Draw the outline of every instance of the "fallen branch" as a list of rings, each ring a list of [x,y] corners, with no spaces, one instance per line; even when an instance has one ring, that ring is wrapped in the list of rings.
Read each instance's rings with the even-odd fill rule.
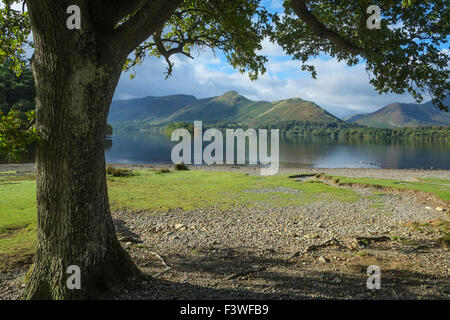
[[[386,236],[381,236],[379,237],[355,237],[354,240],[354,244],[357,246],[367,246],[374,242],[380,242],[389,241],[392,239]]]
[[[165,268],[165,270],[154,275],[153,277],[157,277],[168,271],[172,269],[173,268],[168,265],[167,265],[163,258],[157,253],[155,252],[149,252],[152,254],[156,256],[162,263]]]
[[[331,239],[330,239],[321,244],[317,245],[312,245],[308,247],[305,251],[308,252],[323,248],[334,245],[338,246],[342,248],[346,248],[346,246],[344,245],[338,240],[334,238],[333,238]]]
[[[139,243],[143,243],[143,241],[139,239],[131,237],[125,236],[119,239],[120,242],[128,242]]]

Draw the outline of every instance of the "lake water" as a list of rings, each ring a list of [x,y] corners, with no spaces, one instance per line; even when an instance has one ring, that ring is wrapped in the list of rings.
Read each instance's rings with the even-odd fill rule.
[[[385,168],[408,169],[412,168],[419,169],[445,169],[450,170],[450,144],[438,143],[414,143],[404,142],[392,143],[332,140],[318,137],[311,138],[291,137],[280,137],[280,167],[305,167],[328,168]],[[115,131],[105,150],[106,159],[107,163],[126,164],[170,164],[172,147],[177,144],[164,135],[151,132],[125,131]]]

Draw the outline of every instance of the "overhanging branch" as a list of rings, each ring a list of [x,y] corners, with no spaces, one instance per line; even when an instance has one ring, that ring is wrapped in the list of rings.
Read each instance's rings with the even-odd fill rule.
[[[165,59],[168,65],[166,80],[172,73],[172,72],[174,64],[170,61],[170,57],[175,54],[179,54],[177,53],[183,54],[190,58],[193,58],[189,53],[184,51],[184,47],[187,43],[187,41],[183,41],[179,42],[178,46],[167,50],[164,45],[162,38],[162,29],[161,27],[158,31],[153,34],[154,43],[158,51]]]
[[[334,44],[341,49],[349,53],[356,55],[361,54],[363,50],[336,32],[327,28],[324,24],[322,24],[312,12],[307,8],[306,4],[307,0],[291,0],[291,4],[294,11],[300,19],[304,21],[309,28],[310,28],[315,35],[323,39],[328,39]]]
[[[124,56],[128,56],[134,49],[150,37],[154,33],[161,28],[174,12],[178,6],[182,3],[182,0],[146,0],[140,9],[127,21],[118,27],[114,32],[113,39],[117,48]]]

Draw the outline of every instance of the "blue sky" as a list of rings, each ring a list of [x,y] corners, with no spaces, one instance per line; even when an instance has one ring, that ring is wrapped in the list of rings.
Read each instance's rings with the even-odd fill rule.
[[[313,101],[330,112],[340,117],[363,112],[372,112],[392,102],[415,102],[411,95],[378,94],[369,83],[369,78],[363,64],[352,67],[323,55],[311,61],[318,73],[317,80],[312,79],[309,73],[301,71],[301,64],[285,55],[283,51],[278,45],[266,40],[263,43],[262,53],[268,57],[267,73],[254,82],[250,81],[247,75],[243,75],[231,68],[221,54],[215,56],[208,50],[204,50],[198,55],[194,54],[195,60],[180,56],[171,58],[175,63],[173,74],[169,79],[165,80],[166,65],[164,61],[153,58],[146,59],[142,66],[136,68],[136,78],[130,81],[129,74],[124,73],[121,78],[114,99],[122,99],[175,94],[189,94],[201,98],[220,95],[230,90],[235,90],[250,99],[272,101],[295,97],[299,97],[306,100]],[[282,12],[282,0],[265,0],[264,5],[271,10]]]

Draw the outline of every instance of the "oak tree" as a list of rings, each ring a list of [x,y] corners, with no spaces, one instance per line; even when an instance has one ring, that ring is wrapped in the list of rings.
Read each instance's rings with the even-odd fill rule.
[[[22,298],[58,299],[98,297],[101,293],[141,274],[117,239],[110,212],[105,173],[104,144],[103,140],[110,104],[122,70],[140,63],[146,53],[164,57],[169,63],[168,74],[172,68],[170,57],[177,52],[191,57],[190,50],[195,46],[222,50],[231,64],[242,71],[247,70],[255,77],[263,70],[264,57],[255,54],[267,30],[267,15],[256,0],[221,1],[175,0],[26,0],[21,11],[12,6],[22,1],[3,0],[0,24],[0,57],[15,62],[13,69],[19,73],[25,44],[29,39],[31,29],[34,52],[31,62],[36,88],[36,128],[39,138],[36,154],[37,187],[38,239],[34,263]],[[79,266],[81,271],[81,289],[69,290],[66,285],[67,268],[72,265]],[[75,4],[80,10],[80,29],[68,29],[67,24],[67,8]]]

